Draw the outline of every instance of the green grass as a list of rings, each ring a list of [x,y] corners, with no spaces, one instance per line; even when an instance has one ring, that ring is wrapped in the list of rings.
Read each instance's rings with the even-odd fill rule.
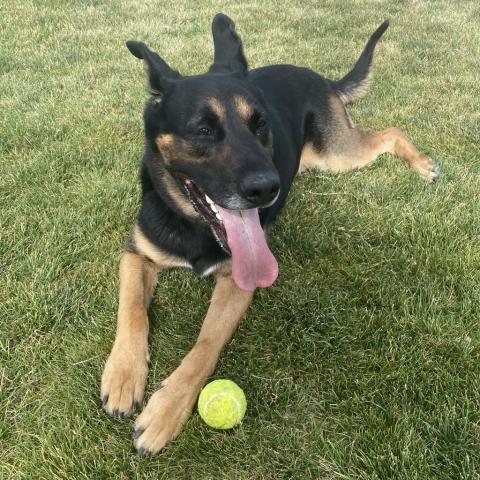
[[[480,8],[476,1],[361,1],[223,2],[125,1],[3,1],[0,10],[0,407],[0,479],[283,479],[478,479],[480,475],[480,150]],[[194,415],[178,438],[162,456],[137,458],[131,443],[132,420],[114,421],[101,410],[98,398],[99,378],[115,332],[118,258],[138,207],[137,163],[142,153],[142,108],[145,97],[143,66],[123,47],[127,39],[144,39],[185,74],[205,71],[211,58],[210,20],[220,9],[234,17],[252,67],[273,63],[292,63],[308,66],[336,79],[351,67],[371,32],[387,17],[392,22],[376,53],[374,84],[369,94],[350,109],[356,124],[376,129],[397,125],[442,166],[443,175],[436,185],[426,185],[397,159],[386,156],[369,168],[339,176],[314,172],[298,178],[284,213],[274,229],[272,248],[281,266],[279,280],[269,291],[259,291],[244,323],[221,358],[215,377],[230,377],[244,387],[248,400],[247,418],[239,429],[225,433],[212,431]],[[198,279],[186,271],[174,271],[162,277],[151,311],[151,367],[147,395],[177,366],[196,338],[207,305],[213,282]]]

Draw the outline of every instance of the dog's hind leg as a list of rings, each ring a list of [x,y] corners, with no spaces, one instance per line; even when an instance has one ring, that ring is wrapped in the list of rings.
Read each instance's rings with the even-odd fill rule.
[[[217,282],[214,290],[209,309],[194,347],[183,360],[180,365],[162,384],[161,388],[153,394],[144,410],[137,419],[135,426],[134,441],[135,446],[139,453],[146,455],[156,453],[180,432],[182,426],[189,416],[199,393],[204,384],[215,368],[221,351],[233,334],[252,300],[253,293],[242,290],[235,284],[229,272],[224,272],[217,275]]]
[[[121,258],[119,270],[120,276],[120,284],[119,303],[116,338],[111,352],[104,369],[101,382],[101,396],[103,408],[113,416],[122,418],[129,415],[133,411],[134,407],[142,401],[148,369],[148,324],[147,309],[152,297],[157,278],[159,268],[143,256],[130,252],[125,252]]]
[[[403,159],[410,168],[414,169],[429,182],[436,180],[440,173],[438,166],[429,158],[420,152],[416,147],[399,128],[390,128],[380,132],[373,132],[353,127],[342,103],[336,95],[332,95],[330,102],[330,110],[332,114],[332,118],[322,138],[321,146],[316,146],[321,143],[317,140],[314,130],[303,147],[299,171],[314,168],[335,172],[341,172],[363,167],[373,162],[380,154],[387,153],[395,155]]]
[[[399,128],[393,127],[377,133],[367,132],[363,133],[364,138],[362,140],[365,157],[373,157],[372,161],[379,155],[383,153],[389,153],[397,156],[403,159],[409,167],[415,170],[427,181],[432,182],[436,180],[440,174],[440,169],[430,158],[420,152],[416,147]]]

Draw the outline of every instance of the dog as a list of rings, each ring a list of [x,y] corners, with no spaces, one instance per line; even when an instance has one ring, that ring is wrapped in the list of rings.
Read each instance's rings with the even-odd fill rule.
[[[222,350],[233,334],[251,302],[255,288],[271,286],[278,275],[278,265],[268,246],[265,233],[285,204],[292,182],[298,173],[313,168],[334,172],[341,172],[362,167],[373,162],[380,154],[388,152],[401,158],[429,182],[440,176],[437,165],[418,150],[400,129],[392,127],[378,133],[355,128],[344,106],[366,94],[370,82],[373,53],[378,41],[389,25],[387,20],[374,32],[352,70],[340,80],[332,81],[309,69],[288,65],[275,65],[249,70],[241,41],[230,18],[220,13],[213,18],[214,61],[206,74],[182,76],[142,42],[127,41],[129,51],[145,63],[151,96],[144,109],[145,148],[140,170],[142,192],[139,213],[124,249],[119,268],[120,282],[117,332],[111,353],[106,362],[101,382],[101,398],[104,409],[116,418],[125,418],[142,403],[149,362],[147,313],[159,272],[174,267],[192,268],[199,276],[215,275],[216,283],[210,305],[196,343],[180,364],[151,397],[135,423],[134,444],[140,454],[149,455],[159,452],[178,434],[191,412],[200,390],[214,370]]]

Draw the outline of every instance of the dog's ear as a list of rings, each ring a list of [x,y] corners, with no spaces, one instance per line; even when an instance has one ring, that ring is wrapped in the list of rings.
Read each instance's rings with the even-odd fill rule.
[[[165,90],[177,79],[181,77],[178,71],[171,69],[167,63],[156,53],[149,49],[145,43],[137,41],[128,41],[126,44],[131,53],[136,57],[144,60],[148,75],[149,87],[150,92],[154,95],[162,95]]]
[[[246,75],[248,66],[247,61],[244,55],[242,42],[235,30],[235,24],[229,17],[219,12],[214,18],[212,22],[212,32],[214,43],[214,62],[208,72],[217,73],[239,73]]]

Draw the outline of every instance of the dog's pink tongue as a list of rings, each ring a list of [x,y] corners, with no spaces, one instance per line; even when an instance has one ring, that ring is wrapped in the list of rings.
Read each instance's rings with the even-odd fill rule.
[[[232,274],[235,282],[242,290],[253,291],[258,287],[270,287],[278,276],[278,263],[268,247],[263,229],[260,224],[258,209],[242,210],[238,211],[225,209],[217,205],[226,230],[228,244],[232,254]]]

